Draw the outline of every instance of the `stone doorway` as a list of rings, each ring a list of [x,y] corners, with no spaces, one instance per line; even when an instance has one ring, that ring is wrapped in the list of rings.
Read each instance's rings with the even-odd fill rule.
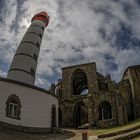
[[[113,118],[112,117],[112,109],[110,103],[106,102],[108,101],[103,101],[99,106],[99,120],[104,120]]]
[[[54,105],[52,105],[51,114],[51,125],[52,129],[54,127],[56,127],[56,106]]]
[[[60,108],[59,107],[58,114],[59,127],[63,127],[62,124],[62,112]]]
[[[80,126],[85,124],[88,123],[88,114],[84,103],[82,102],[77,103],[74,107],[74,112],[73,116],[74,122],[74,127],[77,128]]]

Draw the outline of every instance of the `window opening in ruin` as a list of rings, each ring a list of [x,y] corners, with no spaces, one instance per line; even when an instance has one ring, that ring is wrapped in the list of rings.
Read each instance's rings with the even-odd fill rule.
[[[112,117],[112,111],[110,103],[109,103],[106,101],[102,102],[99,106],[99,120],[104,120],[113,118]]]
[[[58,117],[59,123],[59,127],[63,127],[62,124],[62,112],[60,108],[58,110]]]
[[[85,89],[81,91],[80,95],[84,95],[88,94],[88,89]]]
[[[83,95],[88,94],[88,86],[87,77],[85,73],[80,69],[77,69],[73,74],[72,79],[73,77],[72,81],[72,85],[73,93],[75,95]]]

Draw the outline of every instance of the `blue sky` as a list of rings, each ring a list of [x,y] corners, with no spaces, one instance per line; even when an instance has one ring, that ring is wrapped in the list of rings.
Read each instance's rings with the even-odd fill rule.
[[[96,62],[98,71],[104,74],[111,74],[114,80],[119,81],[124,71],[128,66],[140,64],[140,4],[139,0],[79,0],[81,1],[73,0],[22,0],[0,0],[0,71],[0,77],[6,77],[8,69],[19,43],[28,27],[29,27],[32,16],[38,12],[43,11],[47,11],[50,16],[50,21],[49,25],[45,31],[43,38],[38,65],[36,79],[36,85],[42,87],[47,88],[52,82],[56,82],[61,76],[61,68],[66,66],[85,63],[92,62]]]

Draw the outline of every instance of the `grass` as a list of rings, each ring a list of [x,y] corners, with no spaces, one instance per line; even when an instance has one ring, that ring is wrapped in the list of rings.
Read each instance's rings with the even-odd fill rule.
[[[98,135],[112,133],[120,131],[127,129],[134,128],[132,127],[140,126],[140,119],[138,120],[136,120],[129,123],[125,125],[121,126],[114,127],[106,129],[101,129],[93,130],[89,130],[89,132],[87,132],[91,135]]]
[[[140,135],[139,137],[133,138],[133,140],[140,140]]]

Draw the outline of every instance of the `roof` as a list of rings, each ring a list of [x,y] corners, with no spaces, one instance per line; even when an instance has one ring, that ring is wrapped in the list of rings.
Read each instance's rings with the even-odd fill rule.
[[[125,73],[129,70],[127,69],[134,70],[140,69],[140,65],[135,65],[131,66],[127,67],[127,68],[124,72],[122,77],[124,77]]]
[[[45,93],[53,96],[57,98],[58,98],[56,95],[42,88],[38,87],[34,85],[32,85],[18,81],[13,80],[5,78],[0,77],[0,81],[2,81],[15,84],[26,87],[31,88],[35,90],[37,90]]]

